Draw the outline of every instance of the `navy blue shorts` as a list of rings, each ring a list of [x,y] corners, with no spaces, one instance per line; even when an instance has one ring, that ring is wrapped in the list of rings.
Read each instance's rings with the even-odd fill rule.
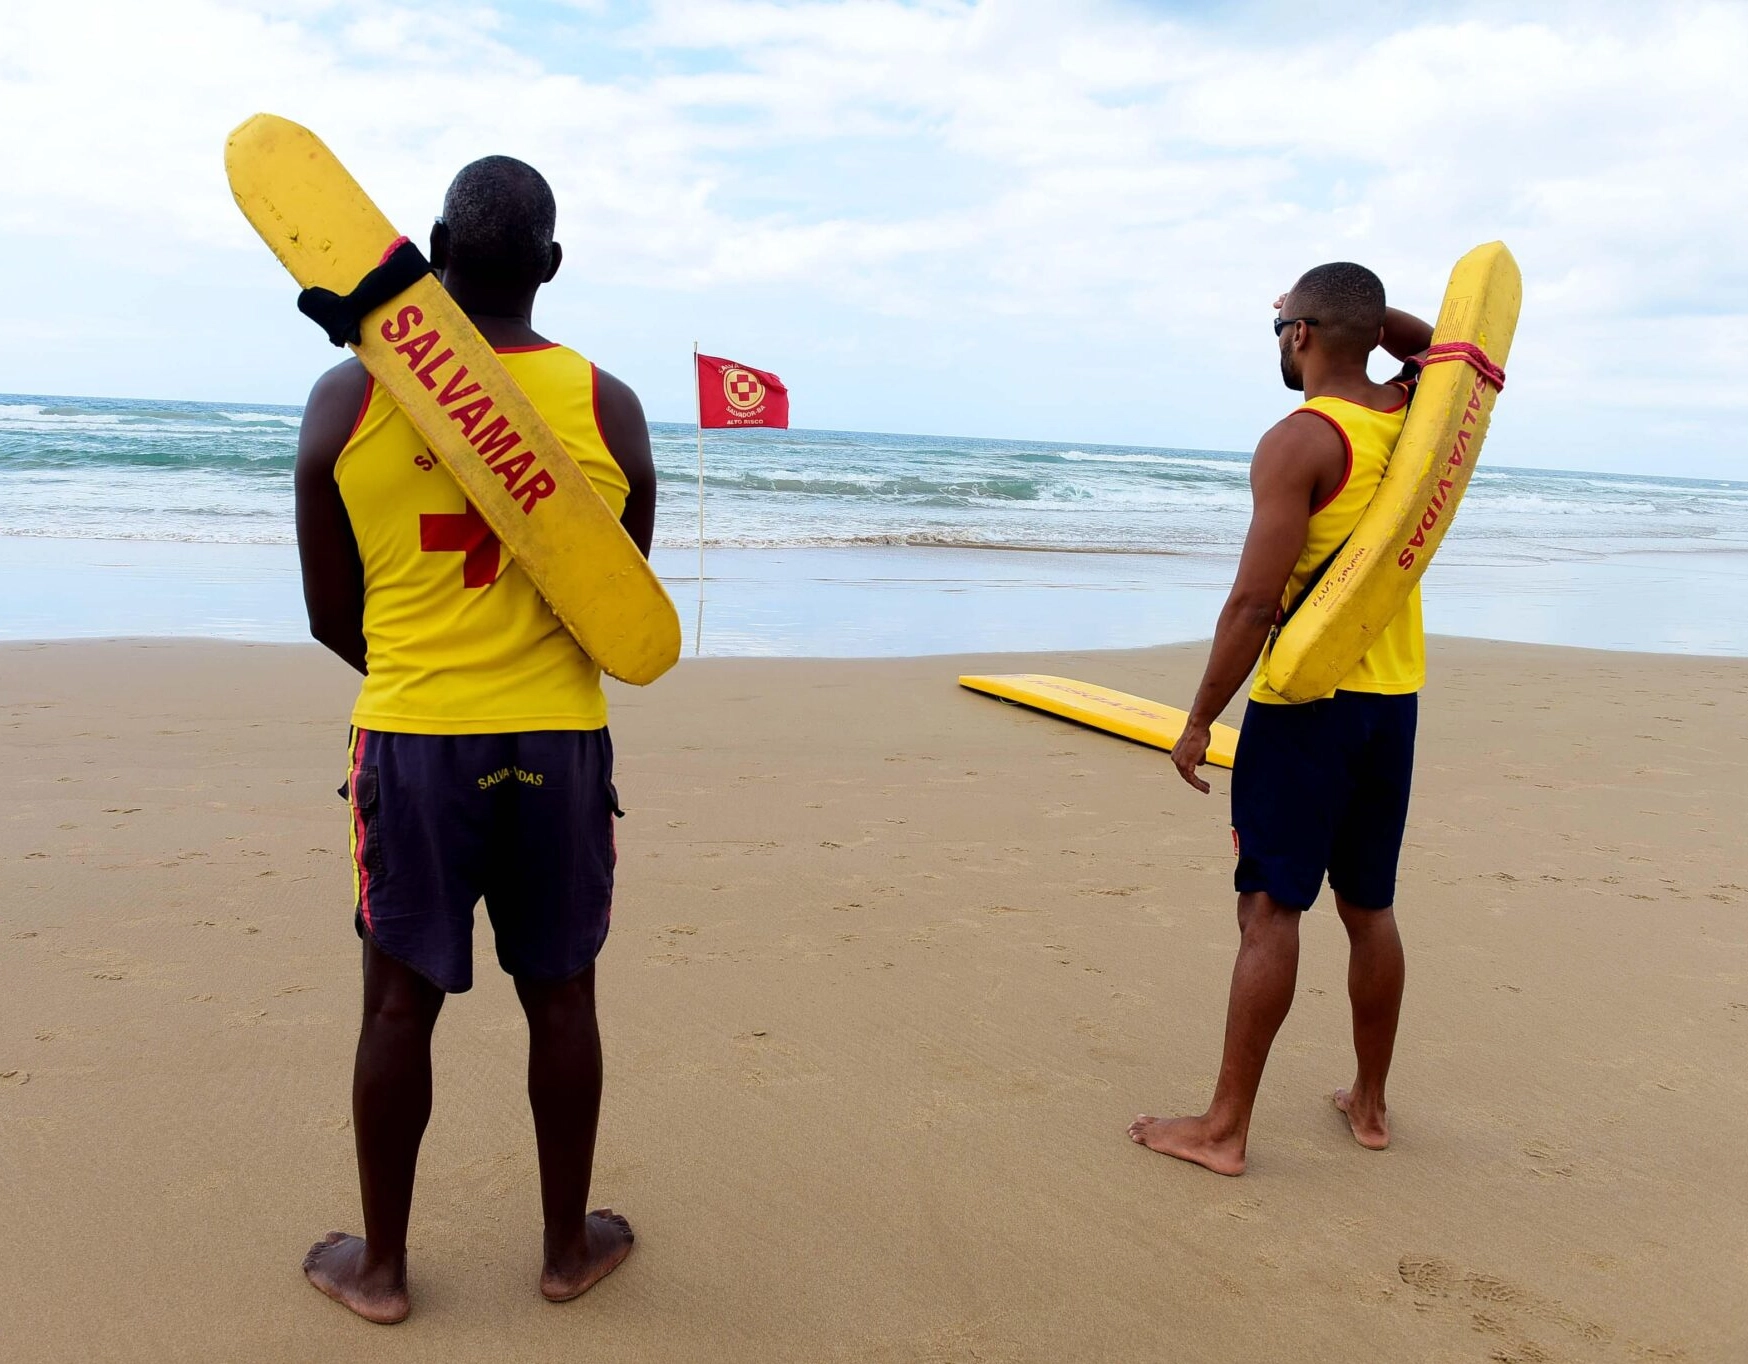
[[[593,963],[608,933],[616,856],[613,822],[619,811],[612,779],[612,744],[603,729],[453,736],[354,731],[348,787],[358,933],[447,992],[466,992],[472,985],[472,931],[475,904],[484,897],[502,969],[517,978],[546,981],[568,979]]]
[[[1239,893],[1264,892],[1283,905],[1307,910],[1319,895],[1326,872],[1332,889],[1352,906],[1371,909],[1391,908],[1409,803],[1418,707],[1418,696],[1338,692],[1330,698],[1300,705],[1249,703],[1241,729],[1231,784],[1232,816],[1237,863],[1234,885]]]

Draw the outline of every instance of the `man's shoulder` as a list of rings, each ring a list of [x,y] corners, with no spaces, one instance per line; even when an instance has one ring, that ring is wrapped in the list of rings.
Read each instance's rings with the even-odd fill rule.
[[[371,391],[371,378],[364,366],[353,356],[320,375],[312,387],[300,424],[298,458],[301,465],[318,463],[330,466],[337,461],[357,425]]]
[[[319,376],[312,387],[308,405],[351,399],[355,402],[360,400],[370,382],[369,372],[356,356],[349,356]]]
[[[1258,458],[1264,457],[1265,452],[1277,458],[1288,458],[1342,449],[1346,438],[1336,416],[1309,401],[1284,416],[1265,432],[1257,448]]]

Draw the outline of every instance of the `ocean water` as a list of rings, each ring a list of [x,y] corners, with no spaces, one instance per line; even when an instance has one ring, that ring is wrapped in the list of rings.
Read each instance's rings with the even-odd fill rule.
[[[810,431],[706,432],[706,613],[687,623],[704,652],[844,654],[1132,645],[1208,634],[1248,519],[1247,456],[1230,452]],[[301,637],[290,492],[299,409],[276,406],[0,395],[0,566],[33,586],[0,620],[0,637],[203,633],[267,639]],[[1611,647],[1742,654],[1748,646],[1748,482],[1499,469],[1481,467],[1427,586],[1429,626],[1453,633]],[[656,561],[688,616],[696,605],[696,434],[689,425],[652,427],[659,482]]]

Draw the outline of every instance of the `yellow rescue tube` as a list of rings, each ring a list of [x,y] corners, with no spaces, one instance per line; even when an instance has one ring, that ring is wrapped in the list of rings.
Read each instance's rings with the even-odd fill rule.
[[[962,686],[1156,748],[1170,751],[1180,738],[1188,717],[1186,711],[1113,689],[1051,675],[1011,674],[1007,675],[963,675],[958,679]],[[1239,731],[1223,724],[1212,724],[1206,762],[1229,769],[1233,767]]]
[[[1422,373],[1412,405],[1383,480],[1353,534],[1274,641],[1268,668],[1268,685],[1290,702],[1310,701],[1329,694],[1363,656],[1404,603],[1443,540],[1470,479],[1486,432],[1519,315],[1522,287],[1518,266],[1503,243],[1495,242],[1472,249],[1454,267],[1432,339],[1435,359]]]
[[[651,683],[677,661],[681,646],[679,616],[651,566],[481,335],[432,274],[428,275],[364,318],[356,354],[380,385],[388,390],[580,646],[611,676],[639,685]],[[258,113],[228,137],[224,157],[233,196],[245,216],[300,285],[349,294],[401,237],[325,145],[308,129],[280,117]],[[440,384],[411,367],[394,349],[395,330],[404,321],[438,334],[435,350],[454,352],[443,377],[462,375],[467,383]],[[492,406],[470,440],[443,405],[446,388],[451,398],[464,389],[470,407],[487,398]],[[486,460],[504,460],[512,448],[533,452],[534,462],[511,487]]]

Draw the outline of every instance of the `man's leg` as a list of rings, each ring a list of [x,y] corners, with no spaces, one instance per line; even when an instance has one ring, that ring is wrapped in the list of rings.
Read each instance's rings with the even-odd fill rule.
[[[1355,1139],[1368,1149],[1381,1150],[1390,1144],[1385,1101],[1385,1084],[1392,1057],[1405,981],[1404,953],[1392,907],[1376,910],[1356,907],[1337,894],[1337,908],[1350,940],[1348,988],[1352,1010],[1357,1072],[1351,1089],[1336,1089],[1333,1102],[1346,1114]]]
[[[1282,904],[1261,891],[1240,896],[1238,910],[1242,939],[1231,983],[1222,1065],[1210,1108],[1202,1116],[1171,1119],[1142,1115],[1128,1128],[1131,1139],[1153,1150],[1202,1165],[1220,1174],[1237,1175],[1244,1172],[1248,1126],[1270,1047],[1291,1006],[1296,981],[1301,911]]]
[[[364,1008],[354,1072],[353,1115],[365,1227],[364,1238],[333,1231],[309,1250],[303,1271],[317,1288],[367,1319],[384,1324],[401,1321],[410,1310],[406,1276],[406,1236],[419,1146],[431,1109],[431,1035],[446,995],[433,984],[384,952],[367,936],[363,942]]]
[[[628,1220],[609,1209],[586,1211],[603,1081],[602,1056],[594,993],[595,972],[593,964],[569,979],[552,983],[518,978],[515,985],[529,1024],[528,1090],[536,1130],[545,1230],[541,1292],[551,1301],[566,1301],[586,1291],[625,1260],[634,1239]]]

